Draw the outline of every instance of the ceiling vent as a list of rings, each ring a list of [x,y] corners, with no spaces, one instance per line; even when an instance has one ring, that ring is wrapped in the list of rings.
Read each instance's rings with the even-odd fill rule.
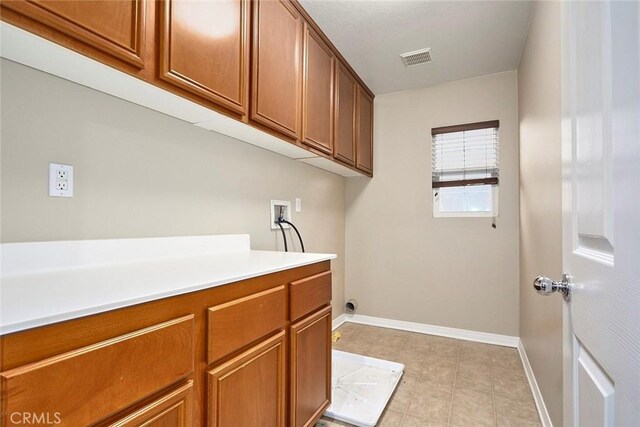
[[[422,49],[410,52],[404,53],[400,55],[404,65],[407,67],[410,67],[430,62],[432,60],[430,52],[430,48]]]

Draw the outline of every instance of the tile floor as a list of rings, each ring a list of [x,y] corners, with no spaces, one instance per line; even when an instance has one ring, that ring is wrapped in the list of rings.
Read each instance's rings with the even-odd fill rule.
[[[378,427],[451,426],[498,426],[521,427],[540,426],[538,415],[518,353],[516,349],[351,323],[346,323],[337,329],[343,333],[342,338],[333,344],[335,349],[403,363],[406,371],[379,422]],[[350,426],[324,417],[316,423],[316,427]]]

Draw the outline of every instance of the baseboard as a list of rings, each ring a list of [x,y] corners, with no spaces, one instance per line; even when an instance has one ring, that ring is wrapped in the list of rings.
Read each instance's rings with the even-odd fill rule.
[[[332,330],[334,330],[343,324],[346,320],[346,314],[342,314],[332,320]]]
[[[433,325],[389,319],[355,314],[348,315],[343,314],[332,321],[334,329],[345,322],[350,322],[402,330],[433,335],[497,345],[517,348],[519,341],[518,337],[474,331]]]
[[[552,427],[552,423],[534,374],[522,342],[519,338],[517,347],[533,396],[542,426],[547,427]]]

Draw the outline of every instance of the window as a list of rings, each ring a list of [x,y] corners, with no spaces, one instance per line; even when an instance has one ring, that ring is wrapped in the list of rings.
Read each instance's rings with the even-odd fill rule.
[[[454,216],[497,216],[498,212],[499,161],[498,154],[499,121],[492,121],[436,128],[432,129],[432,183],[434,206],[434,217]]]

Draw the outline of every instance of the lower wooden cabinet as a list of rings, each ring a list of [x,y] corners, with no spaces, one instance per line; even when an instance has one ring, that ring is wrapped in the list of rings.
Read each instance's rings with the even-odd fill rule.
[[[330,404],[331,392],[331,327],[332,323],[331,314],[331,305],[292,325],[290,334],[291,346],[290,378],[291,400],[290,427],[312,426]]]
[[[193,373],[194,329],[194,315],[188,315],[100,342],[1,373],[3,404],[3,425],[19,424],[17,414],[33,413],[60,420],[57,425],[68,426],[88,425],[125,409],[133,403],[153,394]]]
[[[193,381],[189,380],[185,384],[174,390],[154,400],[140,409],[127,416],[115,422],[107,424],[110,427],[174,427],[189,427],[193,425]]]
[[[217,366],[208,372],[208,426],[215,427],[259,426],[264,427],[281,427],[285,425],[285,386],[284,382],[285,374],[285,332],[283,331],[272,337],[262,342],[227,362]]]
[[[2,355],[0,362],[0,426],[52,423],[60,426],[149,426],[276,427],[312,425],[329,404],[331,356],[330,261],[317,263],[212,288],[15,333],[0,336]]]

